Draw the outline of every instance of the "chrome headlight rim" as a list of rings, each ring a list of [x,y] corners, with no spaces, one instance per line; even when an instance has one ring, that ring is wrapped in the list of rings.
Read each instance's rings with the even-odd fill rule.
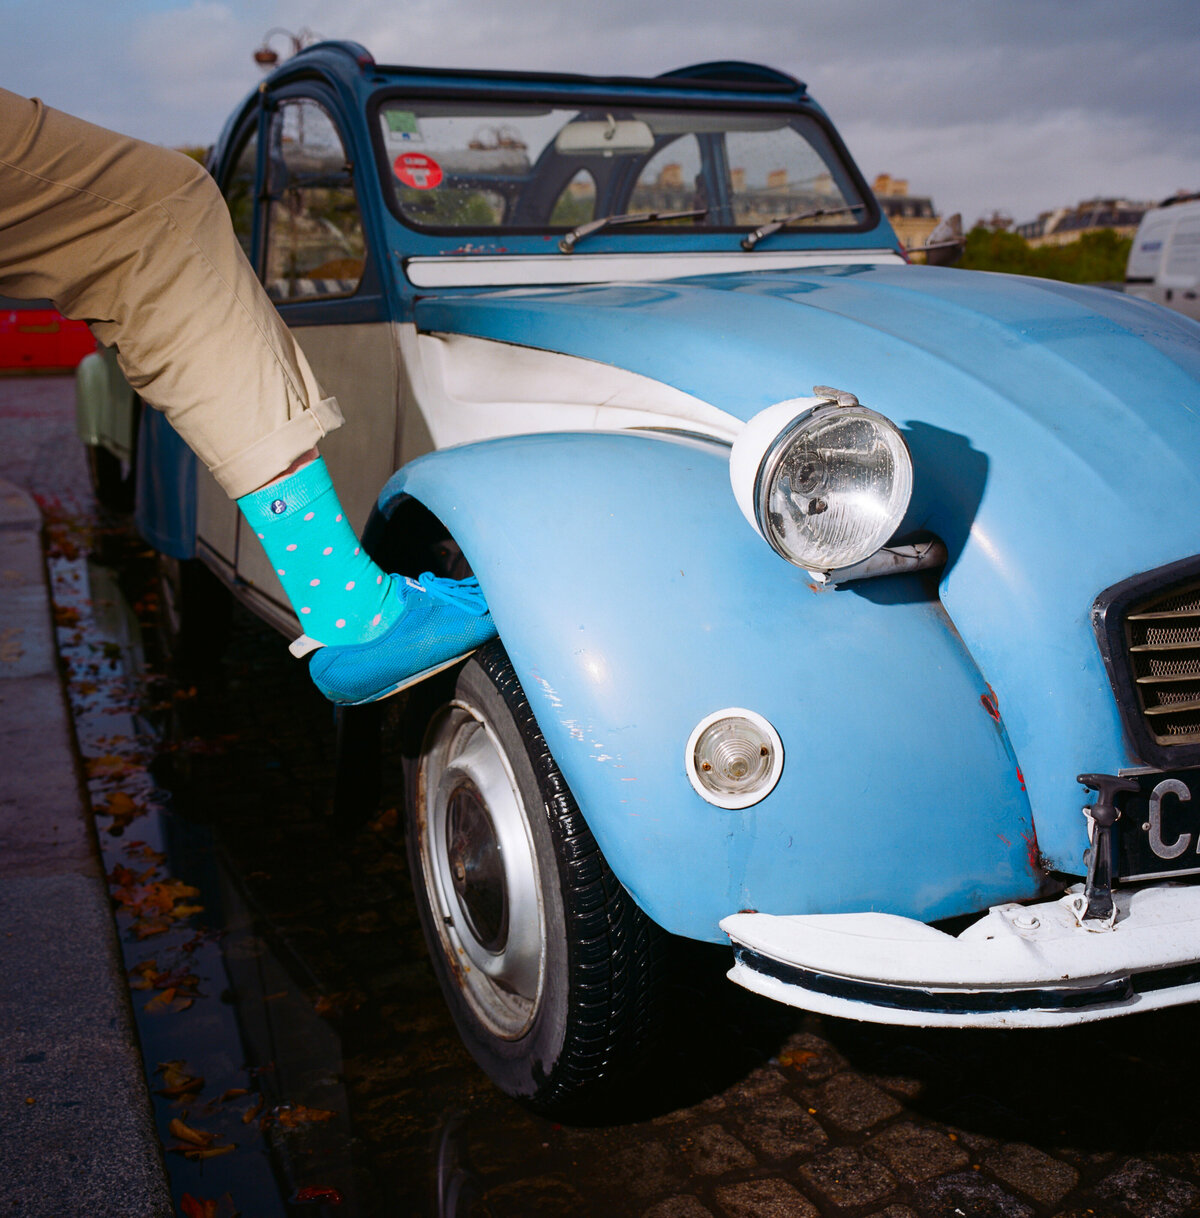
[[[822,577],[857,565],[883,548],[899,526],[911,500],[913,475],[911,455],[900,427],[882,413],[860,404],[851,394],[840,394],[841,402],[825,397],[790,399],[767,408],[750,419],[732,448],[730,470],[735,497],[747,520],[776,553],[789,562]],[[790,546],[771,523],[770,505],[780,468],[805,433],[818,431],[825,423],[857,418],[869,424],[889,451],[892,464],[891,484],[879,523],[857,546],[829,561],[816,542],[807,551]]]

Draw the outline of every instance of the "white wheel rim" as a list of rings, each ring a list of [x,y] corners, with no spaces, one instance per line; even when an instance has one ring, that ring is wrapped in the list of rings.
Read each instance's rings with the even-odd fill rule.
[[[518,1039],[531,1026],[541,995],[545,971],[545,918],[534,847],[520,792],[501,744],[481,714],[465,702],[454,701],[432,726],[421,760],[418,785],[418,829],[423,879],[438,934],[453,978],[477,1017],[494,1035],[507,1040]]]

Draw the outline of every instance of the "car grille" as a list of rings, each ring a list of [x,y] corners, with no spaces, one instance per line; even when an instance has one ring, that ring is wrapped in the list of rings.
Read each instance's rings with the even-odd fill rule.
[[[1133,754],[1141,763],[1162,770],[1200,767],[1200,559],[1198,555],[1135,576],[1104,590],[1094,602],[1090,617]]]
[[[1194,578],[1183,586],[1131,603],[1123,614],[1127,655],[1137,700],[1148,734],[1159,744],[1166,747],[1200,743],[1200,578]]]

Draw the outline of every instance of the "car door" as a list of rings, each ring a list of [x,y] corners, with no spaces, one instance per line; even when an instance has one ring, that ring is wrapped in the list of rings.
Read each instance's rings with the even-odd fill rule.
[[[223,167],[216,166],[217,179],[229,209],[235,233],[244,252],[253,265],[257,266],[259,217],[257,207],[260,116],[256,107],[243,122],[233,141],[233,152]],[[226,579],[232,579],[236,567],[240,512],[203,465],[196,461],[196,536],[198,553]]]
[[[352,525],[361,532],[380,487],[395,467],[398,368],[396,339],[389,319],[359,199],[360,184],[372,189],[373,174],[355,172],[345,121],[339,122],[335,99],[316,84],[268,95],[260,122],[248,126],[223,186],[235,226],[268,292],[309,360],[325,392],[339,399],[347,424],[324,439],[320,446]],[[235,575],[254,607],[281,626],[291,617],[281,585],[252,532],[238,513],[233,520]],[[229,547],[229,527],[221,528],[222,553]],[[257,186],[247,198],[247,183],[253,179]]]

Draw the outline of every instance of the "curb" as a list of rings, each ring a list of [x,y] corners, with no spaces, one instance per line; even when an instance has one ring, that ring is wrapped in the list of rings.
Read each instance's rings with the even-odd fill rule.
[[[132,1017],[111,907],[58,666],[38,507],[23,490],[0,478],[0,1045],[0,1177],[5,1183],[2,1205],[29,1218],[58,1218],[65,1214],[86,1214],[91,1218],[158,1218],[174,1213]]]

